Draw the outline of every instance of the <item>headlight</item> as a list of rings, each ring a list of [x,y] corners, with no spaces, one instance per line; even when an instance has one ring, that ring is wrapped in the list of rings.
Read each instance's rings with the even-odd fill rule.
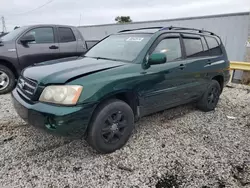
[[[58,104],[71,105],[76,104],[78,100],[83,88],[82,86],[72,85],[65,85],[61,86],[47,86],[43,91],[39,99],[39,101],[43,102],[54,103]]]

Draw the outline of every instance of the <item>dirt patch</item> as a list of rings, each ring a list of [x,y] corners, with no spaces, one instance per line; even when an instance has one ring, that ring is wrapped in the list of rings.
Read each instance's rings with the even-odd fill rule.
[[[158,188],[178,188],[183,184],[178,180],[177,176],[172,175],[168,175],[166,174],[163,178],[158,181],[155,187]]]

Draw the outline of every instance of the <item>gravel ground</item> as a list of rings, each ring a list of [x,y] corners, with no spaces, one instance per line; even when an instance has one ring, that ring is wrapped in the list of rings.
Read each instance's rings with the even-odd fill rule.
[[[215,111],[206,113],[199,111],[192,105],[187,105],[175,108],[143,118],[137,124],[133,135],[126,146],[120,150],[108,155],[100,155],[90,148],[84,140],[60,137],[56,137],[40,131],[24,123],[16,114],[11,104],[10,95],[0,95],[0,187],[56,187],[60,188],[95,187],[154,187],[158,188],[163,187],[214,188],[233,187],[250,187],[250,88],[239,85],[225,88],[218,106]],[[226,116],[233,116],[237,119],[230,118]]]

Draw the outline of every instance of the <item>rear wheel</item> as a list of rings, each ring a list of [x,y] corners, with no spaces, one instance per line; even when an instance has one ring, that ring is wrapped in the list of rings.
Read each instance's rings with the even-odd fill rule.
[[[211,82],[207,90],[203,95],[201,99],[198,101],[197,106],[199,109],[206,112],[214,110],[218,103],[221,92],[221,88],[219,83],[215,80],[211,80]]]
[[[128,104],[120,100],[113,99],[105,102],[99,106],[97,110],[96,110],[92,119],[88,133],[87,138],[88,143],[96,150],[101,153],[110,153],[124,146],[128,140],[133,130],[134,126],[134,115],[132,110]]]
[[[15,77],[13,73],[8,67],[1,65],[0,66],[0,94],[5,94],[9,92],[14,88],[15,84]]]

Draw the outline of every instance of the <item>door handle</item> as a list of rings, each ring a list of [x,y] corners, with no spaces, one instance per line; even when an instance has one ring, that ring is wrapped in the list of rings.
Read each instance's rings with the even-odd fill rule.
[[[212,64],[210,59],[209,61],[208,59],[207,64],[207,65],[211,65]]]
[[[183,70],[186,66],[187,65],[181,64],[179,65],[179,69]]]
[[[58,49],[60,47],[53,45],[48,48],[50,49]]]

